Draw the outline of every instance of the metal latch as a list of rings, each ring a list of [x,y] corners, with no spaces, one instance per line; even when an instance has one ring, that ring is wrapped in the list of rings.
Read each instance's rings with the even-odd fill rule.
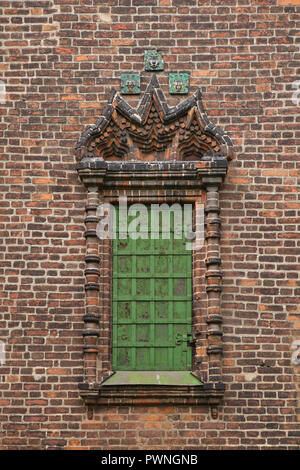
[[[176,345],[180,345],[183,343],[181,342],[185,342],[190,346],[191,346],[195,343],[195,339],[191,333],[185,334],[177,333],[175,337],[175,341]]]
[[[187,336],[187,341],[188,345],[193,345],[195,343],[195,339],[192,334],[188,333],[190,334],[185,335]]]

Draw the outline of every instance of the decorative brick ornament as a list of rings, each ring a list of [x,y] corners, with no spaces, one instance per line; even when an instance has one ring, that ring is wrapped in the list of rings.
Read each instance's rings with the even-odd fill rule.
[[[145,71],[160,71],[164,70],[164,66],[162,58],[160,54],[155,49],[153,50],[149,50],[145,51]]]
[[[169,76],[169,93],[172,94],[188,94],[188,79],[189,77],[187,73],[170,73]]]
[[[111,97],[98,122],[84,131],[77,145],[77,159],[98,157],[104,159],[123,160],[132,159],[134,154],[136,160],[142,160],[152,154],[151,159],[166,160],[164,159],[185,160],[202,159],[209,152],[217,156],[225,155],[229,160],[232,156],[232,144],[230,138],[219,128],[210,122],[204,109],[200,90],[176,106],[169,108],[156,76],[153,75],[146,91],[137,109],[134,109],[113,89]]]
[[[132,95],[141,93],[140,92],[140,76],[137,72],[133,74],[121,74],[121,94]]]

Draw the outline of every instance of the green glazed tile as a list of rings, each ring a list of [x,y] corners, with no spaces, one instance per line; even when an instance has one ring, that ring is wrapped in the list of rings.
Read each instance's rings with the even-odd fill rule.
[[[160,54],[154,49],[155,50],[149,50],[145,51],[145,71],[159,71],[164,70],[164,66],[162,58]]]
[[[121,73],[121,94],[140,94],[140,75],[137,73],[131,74],[127,74],[123,73],[122,75]]]
[[[169,76],[169,93],[172,94],[187,94],[188,92],[188,80],[189,78],[188,73],[170,73]]]

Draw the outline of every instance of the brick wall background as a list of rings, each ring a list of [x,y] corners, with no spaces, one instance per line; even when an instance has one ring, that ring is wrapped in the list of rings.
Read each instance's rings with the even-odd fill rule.
[[[297,85],[300,67],[300,1],[290,0],[109,0],[1,0],[0,9],[0,77],[6,88],[5,102],[0,102],[0,163],[1,167],[0,274],[0,339],[6,350],[6,361],[0,368],[1,449],[263,449],[268,448],[299,449],[300,439],[299,410],[299,367],[292,360],[296,340],[300,340],[299,164],[300,124]],[[227,391],[217,420],[213,420],[207,407],[127,407],[97,408],[91,418],[79,398],[78,385],[82,376],[82,335],[84,308],[84,219],[85,193],[75,170],[75,144],[84,128],[96,122],[113,86],[120,90],[120,72],[140,71],[143,92],[152,74],[143,70],[143,50],[157,47],[162,54],[166,68],[158,76],[170,106],[180,99],[168,94],[168,73],[173,71],[190,72],[190,95],[200,86],[209,118],[229,133],[235,146],[236,158],[232,161],[221,195],[223,277],[224,353],[223,370]]]

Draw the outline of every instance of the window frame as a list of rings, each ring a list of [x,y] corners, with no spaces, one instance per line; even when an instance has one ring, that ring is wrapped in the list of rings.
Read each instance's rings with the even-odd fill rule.
[[[106,162],[100,160],[92,163],[87,161],[80,165],[79,174],[88,190],[87,214],[86,221],[87,226],[86,235],[87,240],[86,271],[87,281],[86,285],[87,305],[91,304],[94,314],[90,316],[86,315],[84,332],[85,380],[80,386],[81,396],[87,404],[122,404],[155,403],[218,404],[225,392],[220,373],[222,348],[221,342],[220,287],[221,274],[219,269],[220,261],[218,253],[220,229],[218,197],[219,187],[227,169],[227,162],[220,159],[217,165],[211,161],[183,162],[140,162]],[[99,296],[99,291],[103,293],[111,279],[111,251],[107,249],[107,243],[102,248],[102,260],[99,254],[99,241],[96,236],[96,210],[101,200],[115,204],[119,195],[127,195],[128,203],[138,201],[142,203],[153,201],[157,203],[166,202],[171,204],[175,202],[206,202],[206,248],[201,261],[197,255],[193,261],[194,269],[194,279],[201,273],[206,279],[207,306],[199,308],[206,311],[206,338],[205,334],[205,315],[202,315],[198,325],[193,325],[193,334],[201,333],[200,367],[197,356],[193,363],[192,373],[199,381],[199,385],[146,385],[142,384],[128,385],[109,385],[107,379],[113,375],[112,367],[106,367],[111,360],[111,345],[108,338],[106,353],[99,356],[99,338],[103,329],[103,319],[109,315],[111,293],[102,299],[102,313],[96,300]],[[103,267],[94,268],[98,261]],[[193,300],[200,302],[193,292]],[[93,270],[98,269],[98,274],[93,274]],[[95,282],[90,282],[92,274]]]

